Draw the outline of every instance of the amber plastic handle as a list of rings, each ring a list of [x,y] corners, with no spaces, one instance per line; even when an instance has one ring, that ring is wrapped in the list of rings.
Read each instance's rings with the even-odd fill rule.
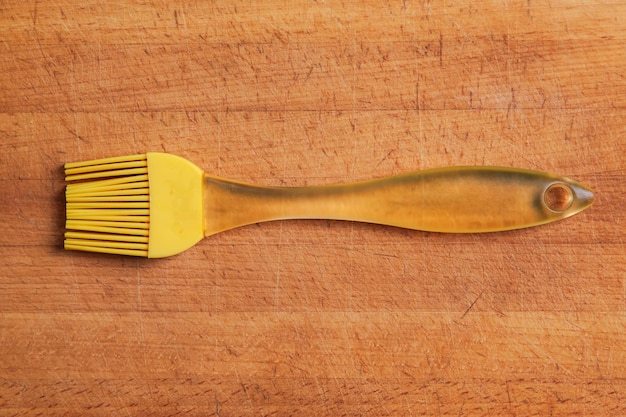
[[[538,171],[498,167],[455,167],[428,170],[352,184],[306,187],[267,187],[244,184],[206,175],[204,181],[205,236],[239,226],[264,221],[286,219],[334,219],[375,223],[427,231],[465,233],[502,231],[540,225],[570,216],[589,206],[595,197],[588,187],[574,181]]]

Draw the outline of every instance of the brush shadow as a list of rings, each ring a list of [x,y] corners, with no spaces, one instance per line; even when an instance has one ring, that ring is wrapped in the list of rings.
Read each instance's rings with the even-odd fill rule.
[[[64,235],[66,218],[65,203],[65,193],[64,170],[63,166],[59,166],[55,171],[54,179],[55,177],[54,206],[55,230],[60,231],[55,241],[55,249],[59,251],[64,251]],[[57,184],[62,184],[62,187],[57,188]]]

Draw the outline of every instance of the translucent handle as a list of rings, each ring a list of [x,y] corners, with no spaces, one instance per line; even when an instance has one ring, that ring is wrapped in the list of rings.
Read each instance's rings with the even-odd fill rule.
[[[454,167],[422,171],[358,183],[309,187],[267,187],[244,184],[206,175],[204,181],[205,236],[243,225],[271,220],[294,219],[334,219],[374,223],[427,231],[459,233],[492,232],[535,226],[568,217],[588,207],[594,200],[593,192],[584,185],[571,180],[536,171],[496,167]]]

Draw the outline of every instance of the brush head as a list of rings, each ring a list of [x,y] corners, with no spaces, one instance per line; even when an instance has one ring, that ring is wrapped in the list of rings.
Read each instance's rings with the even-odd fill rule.
[[[182,252],[197,243],[203,236],[202,193],[203,173],[198,167],[183,158],[163,153],[144,154],[65,164],[66,179],[69,183],[66,189],[66,229],[64,247],[69,250],[77,250],[157,258],[169,256]]]

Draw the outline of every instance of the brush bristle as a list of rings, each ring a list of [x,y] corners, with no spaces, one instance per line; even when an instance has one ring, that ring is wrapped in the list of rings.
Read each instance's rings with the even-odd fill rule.
[[[70,182],[66,188],[66,228],[64,249],[129,255],[147,257],[150,214],[147,156],[144,154],[65,164],[66,181]]]

